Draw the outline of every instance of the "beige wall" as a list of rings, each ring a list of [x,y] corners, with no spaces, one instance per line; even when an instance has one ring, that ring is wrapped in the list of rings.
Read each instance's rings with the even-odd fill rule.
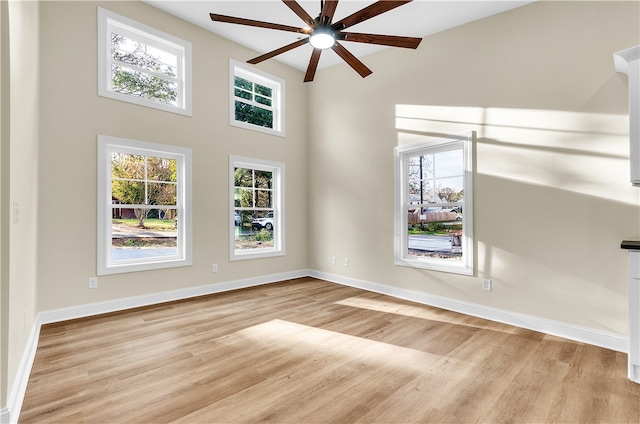
[[[228,58],[244,61],[255,53],[140,2],[43,2],[41,6],[41,65],[42,73],[41,92],[40,185],[38,306],[41,311],[265,275],[306,269],[308,261],[307,244],[307,155],[306,94],[301,73],[274,61],[265,62],[260,68],[286,80],[286,138],[278,137],[228,126]],[[88,290],[87,279],[96,275],[96,138],[100,134],[192,148],[193,155],[193,266],[163,270],[98,277],[98,289]],[[193,118],[165,112],[97,96],[97,5],[191,42],[193,53]],[[287,256],[276,258],[229,262],[228,159],[230,154],[284,162],[286,167]],[[219,265],[219,273],[211,273],[213,262]]]
[[[620,334],[627,334],[626,276],[627,258],[619,242],[640,236],[639,191],[629,185],[627,96],[627,76],[615,73],[612,53],[639,44],[639,2],[539,2],[423,39],[417,51],[390,49],[362,59],[375,72],[364,80],[348,67],[339,66],[320,72],[310,87],[310,192],[311,252],[310,269]],[[477,131],[475,193],[476,276],[470,277],[394,266],[394,192],[393,147],[427,137],[469,131]],[[350,266],[331,265],[330,257],[350,257]],[[482,278],[493,279],[493,292],[482,292]]]
[[[343,65],[319,71],[313,84],[303,85],[301,73],[271,60],[259,67],[286,80],[287,138],[280,138],[228,126],[228,57],[243,61],[255,53],[139,2],[12,2],[7,9],[11,14],[11,132],[7,131],[4,96],[2,102],[1,234],[2,318],[1,359],[2,389],[11,385],[36,312],[307,268],[626,335],[626,253],[619,248],[620,240],[640,237],[639,192],[628,184],[627,77],[614,72],[612,53],[639,43],[639,2],[540,2],[426,38],[417,51],[390,49],[362,59],[375,73],[365,80]],[[191,267],[99,277],[99,289],[89,291],[86,280],[96,274],[96,136],[101,134],[188,147],[194,152],[194,259]],[[470,130],[478,131],[475,183],[476,276],[470,277],[393,266],[393,147],[436,134],[458,133]],[[157,111],[97,96],[96,9],[98,5],[193,42],[194,117]],[[230,263],[228,259],[228,156],[234,154],[286,162],[287,256]],[[12,225],[8,212],[13,199],[21,204],[20,222]],[[331,265],[330,257],[350,257],[350,266]],[[494,292],[481,291],[481,278],[493,279]],[[2,79],[6,80],[8,56],[2,43]],[[219,263],[219,273],[211,274],[211,263]],[[10,146],[10,163],[4,156]],[[0,408],[7,404],[3,392]]]

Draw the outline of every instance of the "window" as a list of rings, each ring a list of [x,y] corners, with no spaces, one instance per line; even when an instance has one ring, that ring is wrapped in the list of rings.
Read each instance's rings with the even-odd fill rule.
[[[230,172],[230,242],[230,259],[234,260],[285,255],[284,233],[284,164],[234,156],[230,156],[229,168]]]
[[[473,259],[472,202],[473,144],[474,132],[462,136],[428,141],[395,148],[396,173],[396,264],[401,265],[473,275],[474,271]]]
[[[98,95],[191,116],[191,43],[154,29],[104,9],[98,7]]]
[[[191,150],[182,148],[103,136],[98,136],[98,275],[191,265]]]
[[[256,70],[250,70],[239,62],[230,60],[230,125],[263,132],[275,135],[284,136],[284,80]]]

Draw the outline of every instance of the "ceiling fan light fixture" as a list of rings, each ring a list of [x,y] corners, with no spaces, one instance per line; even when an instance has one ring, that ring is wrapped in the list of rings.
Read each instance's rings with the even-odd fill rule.
[[[335,43],[335,33],[328,28],[324,27],[321,27],[314,29],[309,38],[309,42],[314,48],[319,49],[326,49],[332,47]]]

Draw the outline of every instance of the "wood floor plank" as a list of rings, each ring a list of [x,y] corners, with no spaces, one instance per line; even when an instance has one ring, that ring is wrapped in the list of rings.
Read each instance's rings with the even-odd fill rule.
[[[640,386],[626,379],[626,355],[608,350],[315,279],[305,278],[279,283],[43,326],[20,417],[20,423],[457,423],[465,422],[640,423]]]

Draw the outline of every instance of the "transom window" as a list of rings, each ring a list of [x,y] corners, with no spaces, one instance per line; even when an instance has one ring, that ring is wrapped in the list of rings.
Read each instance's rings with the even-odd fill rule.
[[[98,136],[99,158],[98,193],[99,197],[98,220],[98,275],[187,265],[191,265],[191,193],[190,174],[191,150],[187,149],[102,136]]]
[[[231,260],[261,257],[284,255],[284,211],[283,207],[284,189],[284,164],[281,163],[231,156],[230,161],[230,214],[232,218],[230,222]]]
[[[191,44],[178,38],[154,29],[104,9],[98,7],[99,33],[99,94],[103,96],[187,115],[191,115]]]
[[[473,134],[469,134],[462,137],[432,140],[396,148],[396,238],[396,264],[466,274],[473,274],[472,191],[472,156]]]
[[[240,63],[230,60],[230,124],[236,126],[277,135],[284,136],[284,104],[283,100],[284,92],[284,81],[280,79],[257,70],[250,70]]]

